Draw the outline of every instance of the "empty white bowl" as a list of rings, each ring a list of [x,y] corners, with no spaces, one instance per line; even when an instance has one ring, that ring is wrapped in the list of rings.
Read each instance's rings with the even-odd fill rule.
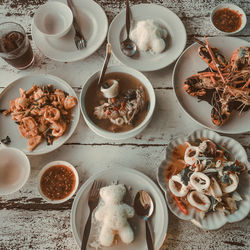
[[[85,106],[85,98],[86,92],[89,86],[95,81],[99,78],[100,71],[93,74],[86,82],[83,86],[80,97],[80,104],[82,113],[85,120],[90,129],[98,135],[107,139],[116,140],[121,140],[130,138],[135,136],[141,132],[150,122],[155,108],[156,99],[154,90],[150,82],[145,75],[138,71],[134,69],[124,66],[114,66],[107,68],[106,73],[117,72],[126,73],[131,75],[138,79],[142,83],[146,89],[149,95],[149,99],[150,103],[148,112],[144,120],[137,126],[131,130],[124,132],[110,132],[101,128],[94,123],[89,117],[86,111]]]
[[[77,172],[74,166],[68,162],[57,160],[59,161],[54,161],[50,162],[43,167],[39,173],[38,178],[38,189],[41,196],[48,202],[56,204],[64,202],[68,200],[73,196],[77,189],[79,184],[79,177]],[[50,168],[58,165],[62,165],[68,167],[73,173],[75,177],[75,183],[74,187],[70,193],[64,198],[57,200],[53,200],[46,196],[43,192],[41,188],[41,179],[44,173]]]
[[[60,2],[54,1],[50,2],[48,2],[38,8],[34,16],[33,22],[36,28],[44,35],[50,37],[58,38],[62,37],[68,33],[71,28],[73,20],[73,15],[69,7],[65,4]]]
[[[27,181],[29,177],[30,173],[30,164],[29,160],[25,154],[20,150],[15,148],[7,147],[1,147],[0,150],[0,195],[7,195],[15,192],[22,188]]]
[[[241,8],[236,5],[227,3],[223,3],[215,7],[212,11],[210,16],[210,20],[215,29],[225,35],[229,35],[237,33],[241,31],[245,26],[247,22],[246,14],[245,13]],[[216,11],[221,10],[219,9],[224,9],[227,8],[231,10],[236,11],[241,17],[241,26],[236,30],[232,32],[225,32],[219,29],[215,26],[213,21],[213,17]]]

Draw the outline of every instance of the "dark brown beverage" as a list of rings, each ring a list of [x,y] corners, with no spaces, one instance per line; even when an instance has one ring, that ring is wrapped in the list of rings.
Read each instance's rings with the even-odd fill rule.
[[[1,27],[0,42],[0,54],[3,59],[8,63],[18,69],[24,69],[30,66],[32,63],[34,59],[33,52],[29,41],[27,37],[24,32],[23,28],[19,25],[14,23],[4,23],[0,25],[5,27]]]

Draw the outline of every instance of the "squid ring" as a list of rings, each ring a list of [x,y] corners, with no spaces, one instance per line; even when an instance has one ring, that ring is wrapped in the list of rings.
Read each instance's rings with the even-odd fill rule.
[[[204,174],[200,172],[194,172],[190,177],[190,182],[191,184],[197,191],[202,192],[207,189],[210,185],[210,181],[209,177]]]
[[[231,184],[229,185],[222,185],[222,191],[225,193],[230,193],[234,191],[235,191],[238,186],[239,181],[239,177],[235,174],[230,173],[229,175],[230,181],[231,179]]]
[[[199,153],[199,149],[197,147],[193,146],[189,146],[185,151],[184,160],[186,164],[191,165],[195,164],[197,161]]]
[[[211,202],[209,198],[204,194],[197,191],[192,191],[187,195],[187,199],[190,204],[195,207],[202,211],[206,212],[210,208]]]
[[[169,181],[169,188],[172,193],[176,196],[178,197],[182,197],[186,195],[188,193],[188,189],[187,186],[186,186],[182,183],[180,175],[173,175]],[[180,185],[181,185],[181,187],[177,187]],[[178,186],[175,184],[178,183]]]

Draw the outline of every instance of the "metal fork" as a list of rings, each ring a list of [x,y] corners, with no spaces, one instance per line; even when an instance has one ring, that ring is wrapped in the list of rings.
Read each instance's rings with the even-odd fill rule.
[[[91,226],[92,213],[98,204],[99,200],[99,193],[101,186],[102,188],[103,183],[95,180],[93,183],[89,193],[88,202],[88,204],[90,211],[88,219],[86,223],[83,235],[81,250],[85,250],[86,248],[90,232]]]
[[[86,40],[83,35],[81,31],[80,26],[77,19],[77,13],[74,5],[72,1],[73,0],[67,0],[67,3],[71,10],[73,14],[73,25],[75,29],[75,34],[74,39],[77,49],[80,50],[86,47]]]

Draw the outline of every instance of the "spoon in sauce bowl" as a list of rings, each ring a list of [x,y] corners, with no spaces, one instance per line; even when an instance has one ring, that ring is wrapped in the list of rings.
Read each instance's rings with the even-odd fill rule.
[[[148,220],[153,213],[154,211],[154,204],[152,199],[149,194],[145,191],[143,190],[139,190],[141,191],[138,191],[134,199],[134,207],[136,214],[143,218],[144,222],[145,220],[146,228],[146,238],[148,249],[149,250],[154,250],[154,246],[151,232],[150,231],[149,224]]]
[[[130,13],[129,4],[129,0],[126,0],[126,26],[127,38],[122,42],[121,43],[121,49],[124,54],[129,57],[133,57],[131,56],[135,55],[137,48],[136,49],[136,44],[129,38],[130,30]]]

